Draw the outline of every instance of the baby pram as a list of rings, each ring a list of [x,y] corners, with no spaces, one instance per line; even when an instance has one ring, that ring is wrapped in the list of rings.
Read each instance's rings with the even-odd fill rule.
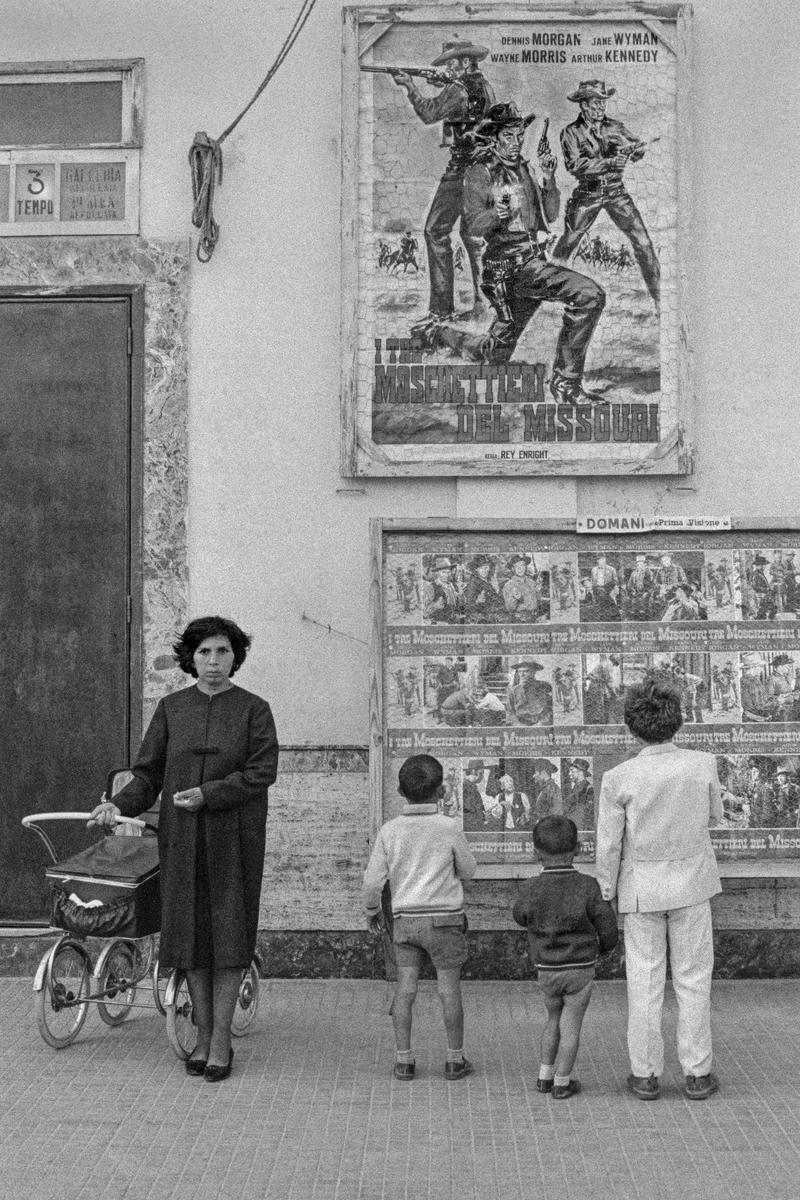
[[[36,813],[22,818],[22,824],[39,835],[53,863],[44,871],[51,888],[51,925],[62,933],[57,942],[45,953],[36,971],[33,988],[37,1025],[44,1040],[56,1049],[66,1047],[76,1039],[91,1005],[95,1005],[102,1020],[111,1027],[122,1023],[134,1007],[156,1008],[166,1018],[168,1039],[179,1058],[188,1058],[197,1043],[192,1004],[184,972],[176,969],[165,975],[159,968],[157,946],[161,920],[159,886],[158,845],[155,836],[110,836],[61,861],[43,823],[89,820],[89,812]],[[258,1008],[260,967],[257,957],[243,973],[232,1028],[234,1035],[241,1036],[254,1020]],[[141,820],[119,817],[116,822],[124,831],[142,835],[156,831]],[[112,797],[130,776],[128,772],[111,772],[106,795]],[[147,979],[151,998],[144,1004],[136,1004],[137,989]]]

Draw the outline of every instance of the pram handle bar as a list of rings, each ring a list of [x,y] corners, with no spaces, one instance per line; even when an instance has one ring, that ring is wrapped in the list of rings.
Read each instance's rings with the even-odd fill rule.
[[[22,818],[20,823],[27,828],[33,827],[34,822],[45,820],[79,820],[86,821],[92,818],[91,812],[62,811],[62,812],[43,813],[31,814]],[[146,827],[146,822],[138,818],[126,817],[118,814],[115,818],[115,823],[127,823],[142,829]]]
[[[51,858],[53,863],[57,863],[59,857],[51,840],[47,834],[37,823],[41,821],[52,821],[79,820],[85,823],[91,818],[91,812],[61,811],[63,812],[41,813],[29,814],[21,819],[21,825],[34,831],[42,841]],[[147,827],[146,822],[136,818],[124,817],[120,815],[115,817],[115,823],[120,824],[125,824],[143,829]]]

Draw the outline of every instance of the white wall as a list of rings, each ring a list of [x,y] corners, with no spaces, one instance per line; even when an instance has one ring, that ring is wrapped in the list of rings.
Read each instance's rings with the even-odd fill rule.
[[[692,264],[697,402],[697,472],[691,480],[485,481],[344,481],[339,476],[339,78],[342,9],[338,0],[320,0],[288,63],[224,146],[225,177],[214,208],[223,233],[212,263],[194,269],[190,313],[190,562],[192,615],[214,610],[232,615],[258,637],[240,681],[272,699],[284,743],[366,743],[368,648],[350,638],[368,638],[367,583],[369,516],[564,515],[618,506],[635,511],[726,513],[757,523],[798,522],[798,288],[800,164],[800,7],[791,0],[701,0],[695,6],[694,246]],[[218,136],[259,85],[297,11],[297,0],[3,0],[2,53],[8,61],[142,56],[146,59],[141,204],[143,237],[170,238],[193,236],[187,154],[196,129]],[[301,621],[302,612],[351,636],[341,637]]]
[[[800,442],[797,414],[800,353],[797,324],[800,313],[800,152],[800,72],[800,8],[788,0],[769,0],[758,6],[727,0],[708,0],[695,5],[694,240],[691,277],[694,296],[697,467],[694,478],[663,485],[638,481],[619,488],[609,480],[588,481],[579,488],[581,510],[590,511],[615,501],[640,511],[655,504],[665,512],[730,513],[755,525],[800,522],[800,496],[797,466]]]

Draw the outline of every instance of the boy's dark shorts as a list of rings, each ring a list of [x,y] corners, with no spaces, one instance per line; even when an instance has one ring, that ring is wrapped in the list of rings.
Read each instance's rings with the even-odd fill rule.
[[[468,956],[466,935],[467,921],[465,913],[422,916],[401,915],[394,918],[393,929],[393,939],[396,950],[396,960],[398,967],[412,967],[421,968],[426,953],[436,969],[453,970],[462,967]]]
[[[537,981],[542,992],[547,996],[553,999],[577,994],[593,983],[595,976],[595,967],[568,968],[555,970],[541,969],[537,970]]]

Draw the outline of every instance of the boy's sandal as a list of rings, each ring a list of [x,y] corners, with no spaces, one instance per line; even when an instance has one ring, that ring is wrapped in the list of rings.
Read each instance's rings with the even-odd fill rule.
[[[579,1080],[575,1079],[571,1079],[566,1085],[554,1085],[551,1093],[553,1100],[567,1099],[581,1092],[581,1084]]]

